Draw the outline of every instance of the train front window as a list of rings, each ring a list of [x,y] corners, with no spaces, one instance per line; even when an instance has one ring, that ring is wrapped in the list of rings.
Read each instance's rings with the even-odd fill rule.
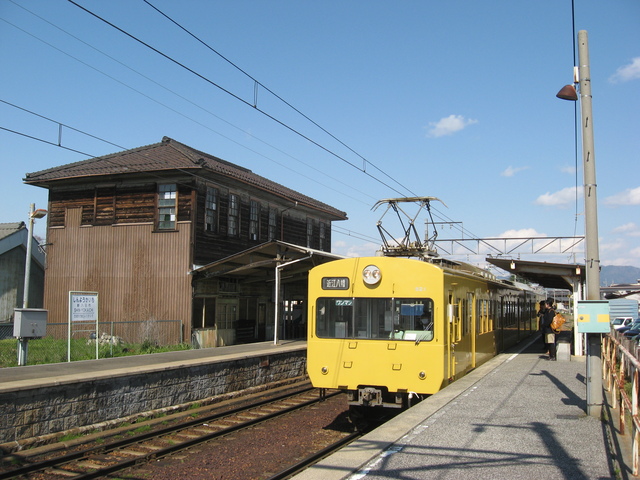
[[[429,341],[433,339],[434,326],[433,303],[432,299],[378,298],[318,298],[316,306],[316,336],[324,338],[392,339],[414,341]]]

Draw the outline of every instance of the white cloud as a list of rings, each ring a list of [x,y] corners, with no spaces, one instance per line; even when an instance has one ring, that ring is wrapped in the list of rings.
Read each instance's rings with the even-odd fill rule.
[[[514,176],[517,173],[528,169],[531,168],[527,166],[521,167],[515,167],[509,166],[509,167],[502,172],[501,171],[501,176],[510,177]]]
[[[582,188],[572,187],[568,187],[554,193],[550,193],[548,192],[538,197],[534,203],[539,205],[548,206],[566,207],[575,203],[577,192],[578,198],[581,198],[583,194]]]
[[[534,228],[529,228],[525,229],[513,230],[508,230],[498,235],[498,237],[503,238],[522,238],[537,237],[546,236],[546,234],[537,232]]]
[[[640,57],[636,57],[632,59],[630,64],[621,67],[617,69],[616,73],[612,75],[608,80],[612,83],[616,83],[625,82],[637,79],[640,79]]]
[[[334,241],[332,245],[332,253],[349,257],[375,256],[376,251],[380,249],[380,245],[369,242],[360,244],[353,244],[343,241]]]
[[[633,234],[638,231],[638,227],[635,223],[631,222],[628,223],[620,226],[619,226],[613,229],[614,234],[615,233],[620,233]]]
[[[576,167],[574,166],[564,166],[563,168],[562,166],[560,170],[562,173],[573,174],[571,175],[575,174],[576,170]]]
[[[470,119],[465,119],[465,117],[461,115],[455,115],[451,115],[443,118],[436,122],[430,122],[428,127],[427,137],[433,137],[435,138],[450,135],[463,129],[472,124],[478,123],[478,120]]]
[[[612,196],[608,197],[603,201],[605,205],[615,206],[619,206],[640,205],[640,187],[632,189],[628,189],[622,192]]]
[[[620,250],[625,248],[627,245],[625,241],[621,239],[617,238],[618,239],[612,239],[606,242],[603,242],[602,239],[599,239],[600,244],[599,245],[599,250],[602,252],[616,252]]]

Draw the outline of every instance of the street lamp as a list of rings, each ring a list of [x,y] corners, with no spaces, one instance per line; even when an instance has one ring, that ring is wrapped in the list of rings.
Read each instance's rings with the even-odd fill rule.
[[[587,33],[584,29],[578,32],[579,54],[579,67],[574,67],[574,82],[580,84],[580,96],[584,187],[585,209],[586,273],[586,296],[588,300],[600,300],[600,265],[598,239],[596,183],[592,106],[591,82]],[[556,96],[562,99],[573,101],[577,101],[578,97],[575,87],[571,85],[565,85]]]
[[[15,310],[14,317],[14,335],[18,336],[17,362],[19,366],[23,366],[27,364],[28,344],[29,336],[24,336],[22,325],[23,315],[28,315],[28,301],[29,295],[30,273],[32,259],[33,227],[35,219],[43,218],[48,212],[43,209],[35,209],[35,204],[30,204],[28,236],[27,243],[27,249],[25,261],[25,273],[23,293],[23,307],[22,311]],[[16,331],[21,332],[16,335]]]
[[[32,246],[34,219],[40,219],[46,216],[47,211],[43,209],[35,209],[35,204],[30,204],[29,222],[27,248],[27,253],[25,263],[25,273],[23,295],[23,308],[28,308],[30,273],[32,257]]]
[[[585,231],[586,253],[585,263],[586,285],[586,300],[594,302],[600,301],[600,265],[598,240],[595,159],[592,108],[591,81],[587,32],[582,30],[578,32],[579,66],[574,68],[574,83],[579,83],[581,115],[584,191],[585,211]],[[587,343],[587,413],[592,416],[600,417],[603,403],[601,365],[601,334],[586,332]],[[578,101],[578,95],[573,85],[566,85],[558,92],[557,97],[565,100]]]

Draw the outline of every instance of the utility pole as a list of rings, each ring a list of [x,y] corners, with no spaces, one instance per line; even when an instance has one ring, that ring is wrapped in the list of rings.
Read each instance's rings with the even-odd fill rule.
[[[600,300],[600,266],[597,215],[596,175],[593,126],[590,68],[587,30],[580,30],[578,34],[580,100],[581,111],[585,216],[586,257],[585,261],[586,275],[586,292],[587,300]],[[587,413],[591,416],[600,417],[603,403],[602,384],[601,333],[587,333]]]

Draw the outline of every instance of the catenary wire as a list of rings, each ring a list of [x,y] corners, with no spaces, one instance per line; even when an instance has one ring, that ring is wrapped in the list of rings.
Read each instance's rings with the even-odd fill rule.
[[[328,175],[326,171],[319,169],[286,152],[219,116],[195,102],[190,100],[182,95],[140,72],[56,25],[36,13],[10,0],[13,4],[74,39],[143,78],[211,116],[268,147],[317,172],[337,183],[356,191],[363,196],[371,198],[372,202],[378,201],[374,197],[334,177]],[[273,162],[282,167],[288,167],[266,155],[254,150],[207,126],[181,113],[124,83],[95,68],[68,54],[30,33],[3,19],[2,20],[29,35],[88,67],[129,88],[152,101],[215,133],[225,139],[247,150]],[[325,184],[320,184],[353,200],[364,203],[360,198],[352,196]],[[309,177],[301,173],[296,172],[303,177],[309,179]],[[318,181],[315,178],[311,180]]]
[[[410,192],[410,189],[403,185],[352,148],[301,111],[272,90],[266,86],[219,52],[165,13],[156,7],[147,0],[142,0],[148,5],[164,17],[204,46],[235,68],[254,82],[256,87],[261,87],[305,119],[321,130],[361,159],[367,164],[371,166],[404,189]],[[257,92],[254,96],[254,107],[257,103]]]
[[[166,59],[176,64],[223,91],[246,105],[251,106],[264,115],[339,159],[353,167],[399,194],[404,194],[351,162],[316,142],[307,136],[289,126],[235,94],[231,92],[179,62],[138,38],[72,0],[67,0],[69,2],[132,39],[157,53]],[[207,45],[199,39],[198,40],[255,82],[259,83],[258,81]],[[146,3],[186,32],[193,37],[196,38],[193,34],[161,12],[145,0],[142,0]],[[307,118],[306,116],[283,100],[277,95],[260,83],[264,88],[304,117]],[[432,207],[439,218],[453,221],[447,215]],[[480,237],[467,230],[463,228],[460,232],[476,239]],[[309,119],[307,119],[331,136],[332,135],[314,122]],[[408,188],[403,186],[405,190],[410,192],[414,196],[418,196]],[[378,167],[367,161],[367,163],[379,170]],[[403,185],[395,180],[393,181],[399,185]]]
[[[155,99],[108,74],[65,52],[25,30],[2,18],[1,20],[28,35],[29,35],[61,53],[70,57],[85,66],[128,88],[142,96],[187,119],[239,146],[247,150],[273,162],[285,168],[286,166],[270,157],[246,146],[217,131],[206,125]],[[351,199],[362,203],[368,205],[359,198],[349,195],[342,190],[318,181],[317,178],[312,178],[298,171],[296,173],[304,178],[311,180],[331,190],[341,194]],[[352,190],[357,190],[352,186],[345,183],[326,174],[327,173],[305,163],[290,155],[288,156],[336,182],[341,184]],[[364,192],[359,192],[363,195],[375,200],[374,198]],[[65,125],[55,120],[53,122],[60,125]],[[233,128],[241,129],[229,123]],[[126,148],[113,144],[119,148],[127,149]],[[85,155],[95,158],[95,156],[90,154]],[[41,140],[46,143],[53,143],[45,140]],[[248,133],[246,134],[260,140]],[[11,104],[8,101],[3,103]],[[35,115],[46,118],[38,114]],[[106,143],[112,143],[105,140]],[[30,136],[26,134],[22,136]],[[12,132],[19,134],[19,132]],[[10,129],[4,129],[10,131]],[[77,153],[83,153],[78,151]]]
[[[438,208],[433,207],[435,214],[436,217],[441,219],[445,219],[452,222],[452,221],[449,217],[438,210],[436,209]],[[189,118],[173,109],[159,102],[158,102],[150,97],[149,97],[143,93],[133,89],[133,90],[142,95],[162,105],[180,115],[185,116],[185,118]],[[463,228],[462,227],[461,231],[464,235],[465,231],[467,235],[468,236],[472,238],[479,238],[467,230]],[[77,151],[67,147],[61,146],[61,147],[71,151],[75,151],[76,152],[81,153],[88,156],[93,157],[93,155],[87,154],[86,153]],[[103,74],[112,79],[122,84],[120,81],[108,75],[103,72],[101,72],[98,70],[96,71],[98,71]],[[44,140],[38,139],[34,137],[34,139],[38,140],[43,141],[52,145],[58,146],[60,145],[56,145],[52,142],[48,142]],[[94,67],[92,67],[84,62],[81,61],[77,59],[76,60],[93,69],[96,70]],[[20,134],[19,132],[12,131],[8,129],[4,129],[13,133]],[[54,48],[55,48],[60,51],[60,50],[55,47],[54,47],[46,42],[43,42]],[[374,178],[376,178],[366,172],[363,173],[365,173],[371,177]],[[132,88],[128,86],[129,85],[123,84],[129,88]],[[343,194],[345,193],[343,191],[338,191]],[[179,95],[174,92],[171,93],[173,93],[179,96]],[[203,126],[205,125],[198,123],[200,122],[196,122]],[[357,170],[363,171],[357,167],[355,167],[359,169]],[[74,3],[75,5],[75,1],[70,3]],[[19,30],[22,30],[23,32],[25,31],[21,29]],[[95,48],[93,47],[92,47],[89,45],[91,48]],[[193,121],[196,121],[192,119],[190,119]],[[316,181],[317,181],[317,179],[313,179]],[[68,34],[72,36],[74,35]],[[61,53],[65,53],[65,54],[67,53],[63,52]],[[238,128],[240,127],[236,127],[234,128]],[[123,148],[125,147],[121,147],[119,148]],[[370,164],[374,166],[376,165]],[[461,227],[457,227],[455,228],[459,228]],[[29,32],[24,32],[26,33],[28,33]],[[204,126],[207,128],[209,127]],[[384,182],[380,182],[383,183],[384,185]],[[352,186],[349,187],[353,188]],[[18,27],[16,27],[16,28],[20,28]],[[83,43],[87,44],[84,42],[83,42]],[[225,136],[223,135],[222,135],[223,137]],[[152,46],[151,48],[153,49]],[[74,58],[76,57],[71,57]],[[120,63],[122,62],[117,62]],[[162,87],[165,88],[167,87]],[[55,122],[58,123],[60,122]],[[217,133],[219,132],[214,132]],[[27,136],[29,135],[24,135]],[[360,199],[355,199],[358,200]],[[21,8],[23,8],[22,6]],[[31,11],[30,13],[32,13]],[[49,21],[48,23],[50,23]],[[15,24],[14,26],[15,28]],[[57,26],[56,28],[58,28]],[[116,26],[115,28],[117,28]],[[66,31],[65,33],[67,33]],[[29,35],[31,35],[30,33]],[[110,56],[109,58],[111,58]],[[127,68],[129,68],[128,66]],[[137,71],[136,73],[138,73]],[[145,78],[147,78],[146,76]],[[181,98],[183,98],[182,96]],[[226,136],[225,138],[227,138]],[[108,143],[110,143],[109,141]],[[189,173],[191,173],[190,171]],[[331,188],[330,186],[329,188]],[[371,198],[373,198],[372,196]]]
[[[133,35],[77,3],[73,0],[67,0],[67,1],[127,36],[133,40],[150,49],[164,58],[184,69],[206,82],[234,98],[247,106],[249,106],[266,117],[316,146],[326,152],[360,171],[374,180],[401,195],[404,194],[394,187],[374,176],[345,158],[326,147],[272,115],[252,104],[238,95],[225,88],[203,75]],[[405,186],[405,190],[409,190]]]

